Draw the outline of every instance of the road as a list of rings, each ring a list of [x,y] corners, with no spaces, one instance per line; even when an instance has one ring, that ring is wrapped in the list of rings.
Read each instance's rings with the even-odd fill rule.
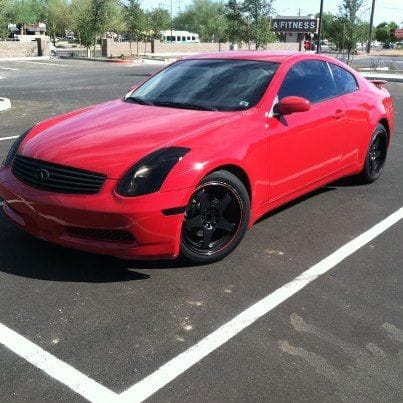
[[[383,177],[371,186],[355,186],[345,180],[329,185],[270,214],[254,225],[235,252],[220,263],[199,267],[183,267],[174,262],[130,262],[78,252],[49,244],[26,235],[0,214],[0,340],[9,347],[17,333],[24,337],[11,348],[0,346],[0,401],[83,401],[93,385],[83,374],[94,380],[97,400],[110,401],[151,374],[155,374],[161,385],[139,384],[152,390],[148,402],[184,402],[307,401],[401,402],[403,398],[403,321],[402,220],[390,227],[295,294],[290,293],[286,299],[205,357],[199,356],[186,372],[181,370],[188,356],[179,356],[170,372],[179,375],[169,383],[155,370],[183,353],[249,307],[283,286],[402,207],[403,159],[403,84],[391,83],[387,87],[394,97],[396,110],[396,129]],[[84,106],[121,96],[129,86],[141,82],[157,67],[65,60],[50,62],[0,62],[0,96],[11,98],[13,109],[0,112],[0,158],[4,157],[12,142],[1,138],[18,135],[41,119]],[[30,342],[41,348],[34,357],[22,358],[21,348],[37,351]],[[45,373],[41,368],[54,359],[56,364]],[[77,372],[66,370],[64,362]]]

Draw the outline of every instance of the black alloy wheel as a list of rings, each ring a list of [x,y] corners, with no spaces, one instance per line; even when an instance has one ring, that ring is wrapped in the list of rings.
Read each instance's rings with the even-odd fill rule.
[[[249,197],[244,185],[236,176],[226,171],[217,171],[207,176],[200,184],[191,197],[186,210],[182,229],[181,246],[181,255],[187,260],[197,264],[210,263],[221,259],[229,254],[238,245],[246,230],[249,219]]]
[[[388,138],[386,130],[383,125],[379,124],[374,132],[370,142],[362,172],[357,177],[360,183],[369,183],[373,182],[379,178],[384,167],[386,160],[388,145]]]
[[[378,133],[372,142],[370,147],[369,154],[369,167],[370,175],[373,177],[379,176],[380,173],[385,163],[386,159],[386,149],[387,151],[386,139],[384,135],[380,133]]]

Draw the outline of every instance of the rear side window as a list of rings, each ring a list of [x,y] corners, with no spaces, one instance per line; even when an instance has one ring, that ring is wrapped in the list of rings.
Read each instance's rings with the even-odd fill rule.
[[[325,62],[316,60],[307,60],[296,63],[288,72],[283,82],[278,94],[279,100],[287,96],[299,96],[309,100],[312,103],[322,101],[333,97],[337,95],[332,75],[327,64]]]
[[[357,90],[358,86],[357,82],[355,78],[351,73],[340,67],[331,63],[329,63],[335,82],[338,95],[341,95],[353,92]]]

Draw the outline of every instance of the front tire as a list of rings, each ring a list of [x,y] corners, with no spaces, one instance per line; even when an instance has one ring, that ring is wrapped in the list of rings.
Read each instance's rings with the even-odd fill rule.
[[[363,169],[360,174],[356,178],[358,183],[365,184],[371,183],[377,180],[380,176],[383,170],[386,160],[388,144],[388,137],[387,132],[385,128],[381,123],[376,128],[372,136],[368,149],[365,160]]]
[[[250,216],[250,201],[248,193],[243,183],[234,175],[228,171],[220,170],[207,175],[200,183],[190,198],[185,214],[181,237],[181,257],[194,264],[208,264],[222,259],[231,253],[241,241],[246,231]]]

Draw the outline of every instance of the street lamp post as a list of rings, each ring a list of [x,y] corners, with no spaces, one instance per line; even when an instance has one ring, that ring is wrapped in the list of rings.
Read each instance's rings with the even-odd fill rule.
[[[372,36],[373,21],[375,5],[375,0],[372,0],[372,4],[370,20],[369,30],[368,43],[367,41],[366,53],[370,53],[371,48]]]
[[[318,26],[317,44],[317,46],[316,53],[320,53],[321,32],[322,26],[323,7],[323,0],[321,0],[320,3],[319,23]]]
[[[170,37],[171,41],[172,44],[173,40],[173,0],[170,1],[171,11],[171,19],[170,23],[171,35]]]

